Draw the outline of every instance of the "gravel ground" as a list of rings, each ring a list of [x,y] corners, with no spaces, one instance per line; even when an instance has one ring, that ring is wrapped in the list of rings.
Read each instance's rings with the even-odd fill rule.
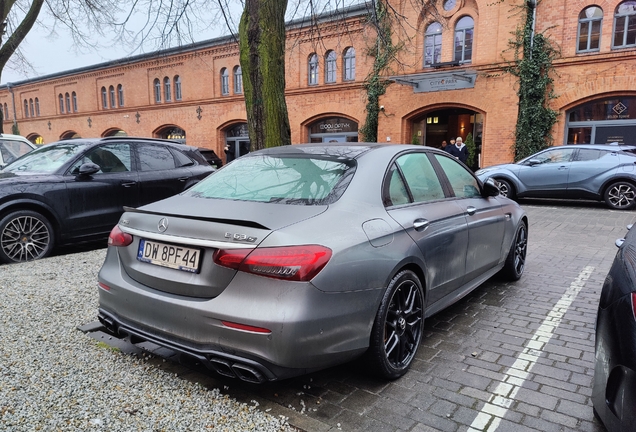
[[[0,265],[0,431],[74,431],[79,430],[130,431],[293,431],[286,418],[272,416],[259,410],[255,401],[252,405],[240,403],[215,389],[208,389],[196,383],[188,382],[148,364],[143,359],[124,354],[96,341],[77,330],[77,326],[96,320],[97,302],[96,275],[105,257],[105,249],[89,252],[60,256],[34,262],[15,265]]]

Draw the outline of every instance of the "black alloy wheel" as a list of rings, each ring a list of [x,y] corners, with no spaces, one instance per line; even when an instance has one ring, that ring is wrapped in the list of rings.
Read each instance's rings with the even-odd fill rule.
[[[390,282],[375,318],[370,341],[370,347],[367,355],[372,372],[384,378],[395,379],[405,374],[410,366],[419,347],[423,331],[424,315],[424,298],[421,284],[416,274],[409,270],[404,270],[396,275]]]
[[[500,195],[504,196],[510,199],[514,199],[515,195],[514,190],[511,184],[511,183],[506,180],[501,179],[497,179]]]
[[[54,238],[52,226],[46,218],[37,212],[27,210],[11,212],[0,221],[0,261],[8,263],[16,263],[30,261],[46,257],[50,254],[53,248]]]
[[[628,210],[634,208],[636,204],[636,189],[634,185],[628,182],[620,181],[610,185],[606,190],[604,195],[604,199],[607,205],[613,209],[622,210]]]
[[[527,252],[528,233],[526,223],[522,221],[520,222],[515,235],[515,239],[508,254],[506,261],[502,270],[503,274],[510,280],[515,281],[520,279],[524,272]]]

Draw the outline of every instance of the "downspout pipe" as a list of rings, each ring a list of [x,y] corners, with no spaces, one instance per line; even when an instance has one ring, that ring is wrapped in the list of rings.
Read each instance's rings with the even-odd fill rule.
[[[13,90],[13,86],[11,83],[7,82],[6,84],[7,88],[11,94],[12,98],[13,119],[14,129],[14,131],[17,127],[17,114],[15,102],[15,96]]]

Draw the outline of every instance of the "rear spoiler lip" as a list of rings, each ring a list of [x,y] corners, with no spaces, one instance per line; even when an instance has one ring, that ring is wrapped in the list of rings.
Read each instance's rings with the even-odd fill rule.
[[[168,216],[185,219],[227,224],[272,231],[271,229],[256,222],[237,219],[228,219],[208,217],[201,217],[178,214],[174,214],[163,212],[156,212],[125,206],[122,208],[125,212],[149,214],[160,216]]]

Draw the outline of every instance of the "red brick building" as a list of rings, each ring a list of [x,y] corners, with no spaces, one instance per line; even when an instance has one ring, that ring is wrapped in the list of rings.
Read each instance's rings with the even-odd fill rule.
[[[4,116],[4,129],[8,132],[16,121],[21,134],[44,143],[75,136],[90,137],[118,134],[186,139],[188,144],[213,148],[222,156],[225,145],[238,149],[249,145],[237,44],[230,38],[222,38],[0,86],[0,103]],[[524,15],[518,12],[522,1],[443,0],[436,13],[413,9],[416,2],[393,0],[394,7],[401,16],[394,38],[403,45],[389,75],[393,81],[382,98],[378,135],[380,141],[412,143],[440,146],[441,141],[471,133],[481,145],[480,163],[482,167],[511,160],[517,114],[516,79],[502,70],[512,55],[508,43]],[[550,103],[560,114],[553,131],[556,144],[618,141],[636,143],[636,1],[540,0],[536,7],[536,32],[545,32],[562,52],[555,64],[555,92],[558,97]],[[313,141],[357,141],[366,116],[364,83],[375,61],[367,54],[376,34],[366,19],[370,11],[364,4],[322,19],[319,31],[299,20],[288,25],[286,69],[286,94],[294,143]]]

